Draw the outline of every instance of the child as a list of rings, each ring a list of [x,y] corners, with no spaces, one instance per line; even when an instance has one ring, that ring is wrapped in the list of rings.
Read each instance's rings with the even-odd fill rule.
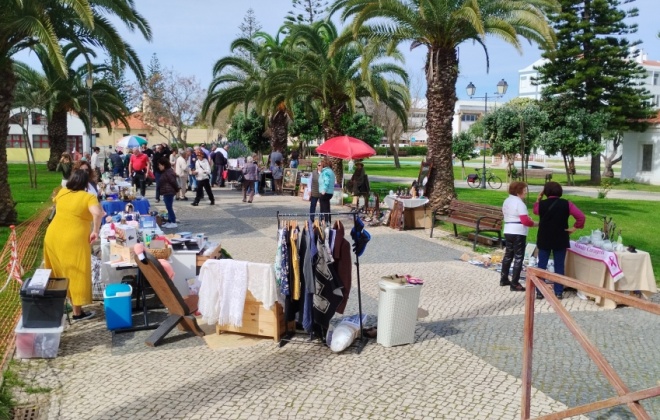
[[[282,162],[281,160],[277,160],[274,167],[273,168],[272,174],[274,182],[275,188],[275,193],[279,195],[283,194],[282,193],[282,181],[283,175]]]

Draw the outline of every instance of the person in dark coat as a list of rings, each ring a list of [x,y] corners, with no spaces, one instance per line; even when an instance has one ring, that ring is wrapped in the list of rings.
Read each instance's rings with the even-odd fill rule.
[[[174,198],[179,188],[176,175],[169,161],[169,157],[162,156],[157,163],[160,174],[157,186],[160,190],[168,213],[168,223],[164,224],[163,227],[168,228],[177,228],[176,217],[173,207]]]
[[[571,202],[561,198],[563,190],[560,184],[556,182],[548,182],[538,196],[533,209],[533,213],[540,216],[539,227],[537,238],[538,256],[538,268],[547,269],[549,257],[552,252],[554,260],[554,269],[557,274],[565,274],[565,259],[567,250],[570,246],[570,234],[584,227],[585,221],[585,215]],[[562,299],[564,286],[560,284],[554,284],[554,292],[558,299]],[[568,227],[569,215],[576,219],[572,228]],[[543,295],[537,290],[537,299],[542,299]],[[543,200],[544,195],[547,199]]]
[[[364,164],[361,162],[357,162],[355,165],[355,171],[352,176],[350,181],[351,185],[350,191],[353,197],[352,202],[352,209],[356,211],[359,207],[359,199],[361,196],[365,198],[365,206],[369,192],[368,179],[364,169]]]

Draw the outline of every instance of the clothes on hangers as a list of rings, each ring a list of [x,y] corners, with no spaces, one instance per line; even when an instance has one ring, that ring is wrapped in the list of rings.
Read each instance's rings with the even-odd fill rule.
[[[316,283],[316,290],[313,301],[313,313],[314,323],[321,327],[324,333],[328,328],[330,321],[334,315],[337,307],[343,299],[342,287],[335,269],[331,262],[332,258],[325,247],[320,237],[317,245],[318,251],[314,265],[314,271]]]
[[[298,242],[299,230],[297,226],[292,229],[290,236],[290,248],[292,272],[291,280],[292,286],[292,297],[295,301],[300,299],[301,290],[300,279],[301,279],[300,272],[300,264],[298,248]]]
[[[333,229],[335,233],[333,250],[334,264],[335,269],[343,286],[343,299],[338,306],[336,312],[343,314],[350,294],[352,282],[352,259],[351,246],[345,235],[345,230],[342,222],[338,220],[334,223]]]

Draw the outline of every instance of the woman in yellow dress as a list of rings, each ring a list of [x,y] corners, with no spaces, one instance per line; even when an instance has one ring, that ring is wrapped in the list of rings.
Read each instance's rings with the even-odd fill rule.
[[[82,306],[92,304],[91,253],[91,245],[98,237],[102,217],[104,212],[96,197],[86,192],[89,180],[89,174],[84,170],[78,169],[73,172],[65,187],[61,189],[53,200],[56,207],[56,213],[47,230],[44,241],[44,251],[45,267],[52,270],[51,276],[69,279],[69,290],[68,294],[73,306],[73,321],[92,318],[95,314],[91,312],[87,313],[82,310]]]

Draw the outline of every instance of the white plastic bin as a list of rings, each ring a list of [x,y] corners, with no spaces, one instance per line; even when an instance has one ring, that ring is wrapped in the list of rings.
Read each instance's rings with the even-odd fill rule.
[[[56,358],[58,351],[60,342],[60,338],[64,328],[63,324],[58,327],[50,328],[24,328],[22,317],[21,317],[15,330],[16,340],[16,357],[21,359],[38,358]]]
[[[422,285],[402,285],[387,281],[380,281],[379,286],[380,290],[379,299],[377,342],[386,347],[414,343],[414,338],[420,296]]]

